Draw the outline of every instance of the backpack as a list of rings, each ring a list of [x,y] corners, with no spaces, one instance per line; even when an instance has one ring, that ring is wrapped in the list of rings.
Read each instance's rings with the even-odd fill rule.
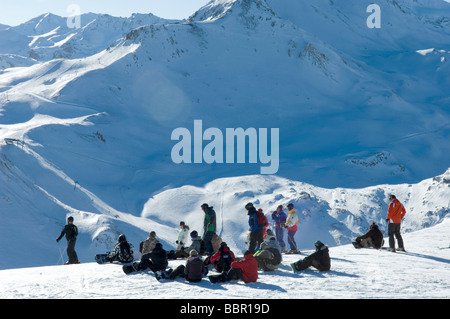
[[[258,227],[264,227],[268,225],[268,221],[266,217],[261,209],[258,209],[257,212],[257,223]]]

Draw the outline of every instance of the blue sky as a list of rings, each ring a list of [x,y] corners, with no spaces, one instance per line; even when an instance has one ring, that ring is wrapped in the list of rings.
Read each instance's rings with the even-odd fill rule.
[[[163,18],[172,18],[181,19],[189,16],[202,6],[210,1],[208,0],[108,0],[13,0],[1,0],[0,9],[0,24],[4,24],[14,26],[29,20],[44,13],[50,12],[62,16],[69,16],[68,7],[72,4],[78,5],[82,13],[92,12],[97,13],[104,13],[116,16],[122,16],[127,17],[134,13],[152,13]]]

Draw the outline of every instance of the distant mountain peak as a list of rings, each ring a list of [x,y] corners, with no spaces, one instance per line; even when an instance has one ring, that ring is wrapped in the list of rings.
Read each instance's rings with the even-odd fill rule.
[[[266,15],[275,16],[275,12],[270,7],[265,0],[213,0],[201,8],[189,18],[189,21],[193,21],[212,22],[223,18],[233,13],[237,14],[241,18],[245,17],[246,18],[257,15],[256,12],[261,15]]]

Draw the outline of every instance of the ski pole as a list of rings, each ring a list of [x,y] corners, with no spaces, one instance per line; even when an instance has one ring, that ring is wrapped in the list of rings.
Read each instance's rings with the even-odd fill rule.
[[[60,245],[58,242],[58,247],[60,254],[60,258],[59,258],[57,263],[59,266],[59,262],[61,261],[63,265],[64,264],[63,253],[60,247]]]

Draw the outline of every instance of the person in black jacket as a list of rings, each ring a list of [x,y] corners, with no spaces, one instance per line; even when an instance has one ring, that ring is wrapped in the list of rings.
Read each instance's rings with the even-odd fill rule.
[[[321,242],[316,240],[315,247],[316,251],[312,254],[303,259],[291,264],[291,269],[295,272],[304,270],[312,266],[320,271],[329,271],[331,267],[331,264],[328,247]]]
[[[156,243],[155,248],[148,254],[142,256],[140,261],[137,266],[137,270],[144,270],[150,268],[154,273],[162,271],[165,271],[168,265],[167,251],[163,249],[162,243]]]
[[[361,248],[372,247],[378,249],[382,247],[384,243],[383,235],[378,226],[374,223],[372,223],[369,228],[369,230],[367,233],[356,238],[355,242],[353,242],[353,245],[357,248]]]
[[[247,210],[249,219],[248,223],[249,223],[250,238],[248,251],[249,250],[252,254],[256,252],[255,248],[263,242],[263,229],[264,225],[262,224],[258,224],[257,211],[253,204],[254,203],[249,203],[245,205],[245,209]]]
[[[214,250],[212,244],[212,240],[214,236],[216,233],[216,213],[213,208],[213,207],[205,203],[200,206],[202,210],[205,214],[204,219],[204,223],[203,227],[204,229],[204,233],[202,239],[204,242],[206,246],[206,252],[208,256],[210,256],[214,254]]]
[[[133,247],[127,240],[125,235],[124,234],[120,234],[118,238],[118,242],[116,243],[112,252],[108,253],[106,257],[106,261],[112,262],[114,261],[118,261],[122,263],[127,263],[132,262],[134,258],[133,253]]]
[[[78,234],[78,230],[77,226],[73,224],[74,219],[71,215],[67,220],[67,225],[64,226],[60,235],[56,240],[58,243],[64,235],[65,235],[67,242],[67,250],[66,248],[68,258],[69,258],[68,262],[65,263],[68,264],[75,264],[80,263],[78,259],[77,254],[75,250],[76,239]]]

